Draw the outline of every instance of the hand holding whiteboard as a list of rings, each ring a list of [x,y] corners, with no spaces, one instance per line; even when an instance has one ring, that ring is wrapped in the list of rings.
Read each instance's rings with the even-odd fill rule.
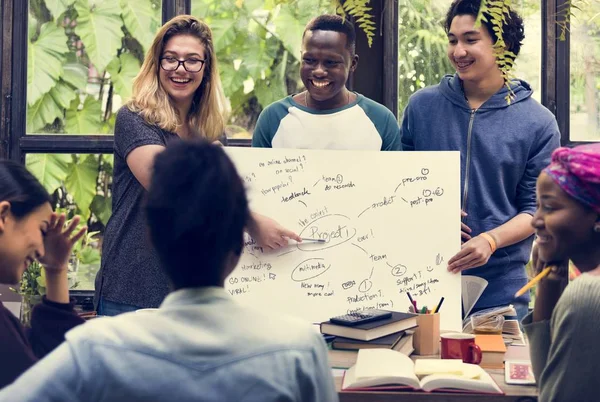
[[[459,152],[380,152],[226,148],[227,152],[234,162],[247,186],[251,209],[274,219],[303,238],[318,239],[322,242],[292,242],[286,247],[272,251],[265,250],[249,237],[245,238],[244,251],[236,270],[226,279],[226,290],[245,304],[299,317],[312,322],[324,321],[330,317],[368,308],[373,308],[407,311],[409,306],[406,296],[407,291],[422,305],[434,306],[441,298],[445,298],[441,324],[442,329],[461,330],[461,277],[447,272],[447,260],[460,249],[460,217],[452,212],[460,209]]]

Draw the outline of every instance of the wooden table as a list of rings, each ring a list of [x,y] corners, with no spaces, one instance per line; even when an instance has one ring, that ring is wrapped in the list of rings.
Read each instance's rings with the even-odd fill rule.
[[[461,393],[441,393],[407,392],[403,391],[397,392],[382,391],[364,392],[340,392],[342,377],[335,377],[336,388],[339,393],[340,402],[402,402],[406,401],[425,402],[460,402],[464,401],[469,402],[481,401],[490,402],[533,402],[537,401],[537,391],[536,386],[509,385],[504,382],[504,369],[487,369],[486,371],[491,375],[498,385],[506,395],[488,395]],[[330,365],[333,367],[349,367],[355,363],[357,353],[353,351],[329,350]],[[413,355],[412,358],[419,357]]]

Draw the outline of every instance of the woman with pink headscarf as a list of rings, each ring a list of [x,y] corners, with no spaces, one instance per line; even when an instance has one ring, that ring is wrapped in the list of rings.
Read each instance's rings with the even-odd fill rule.
[[[600,272],[600,143],[572,148],[560,148],[554,151],[551,164],[540,174],[537,183],[537,210],[532,221],[537,238],[533,253],[534,266],[539,270],[547,266],[553,266],[552,272],[539,283],[533,312],[524,318],[523,324],[529,340],[532,363],[540,392],[539,401],[600,401],[600,382],[597,377],[600,372]],[[583,274],[570,283],[568,279],[568,263],[570,259]]]

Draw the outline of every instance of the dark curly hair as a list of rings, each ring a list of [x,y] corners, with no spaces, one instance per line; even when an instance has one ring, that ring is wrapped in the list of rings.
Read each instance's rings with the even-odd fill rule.
[[[503,16],[505,17],[502,29],[503,33],[502,36],[508,50],[518,56],[525,36],[524,29],[524,24],[522,19],[514,10],[510,9],[509,14]],[[455,0],[451,5],[446,15],[444,28],[448,34],[453,20],[456,16],[466,15],[470,15],[476,18],[479,12],[481,4],[481,0]],[[482,20],[482,24],[486,27],[495,44],[498,38],[491,22],[491,14],[483,13],[488,21]]]
[[[356,39],[356,34],[354,26],[349,20],[348,18],[344,18],[338,15],[324,14],[314,18],[307,24],[303,33],[302,39],[304,39],[307,31],[314,31],[318,30],[327,31],[333,31],[341,33],[345,35],[347,39],[346,46],[351,55],[355,55]]]
[[[194,142],[182,141],[169,146],[156,157],[145,207],[151,242],[161,261],[162,267],[175,289],[211,286],[223,286],[224,271],[232,254],[241,255],[243,244],[243,232],[250,215],[243,183],[235,167],[222,148],[204,141]]]

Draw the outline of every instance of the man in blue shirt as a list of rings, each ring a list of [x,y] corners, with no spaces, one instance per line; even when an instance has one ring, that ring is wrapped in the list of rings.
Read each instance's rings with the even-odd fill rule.
[[[67,333],[66,342],[0,393],[0,401],[89,401],[141,401],[258,401],[334,402],[338,400],[323,339],[309,324],[294,319],[273,316],[267,311],[260,311],[240,305],[223,288],[224,280],[236,266],[243,248],[243,231],[249,219],[248,205],[243,184],[236,170],[221,148],[210,144],[179,142],[156,156],[146,208],[150,239],[158,254],[173,290],[156,311],[141,311],[97,319]]]
[[[355,52],[355,33],[353,25],[348,21],[337,15],[322,15],[309,22],[303,33],[300,75],[306,90],[298,94],[289,96],[268,106],[260,115],[253,134],[252,147],[279,148],[366,150],[400,150],[400,130],[395,116],[384,106],[346,88],[346,84],[349,74],[357,68],[358,56]]]
[[[493,46],[498,39],[490,22],[490,15],[476,28],[475,23],[481,0],[455,0],[449,8],[445,24],[448,40],[448,56],[456,71],[455,76],[445,76],[438,85],[420,90],[411,97],[404,113],[402,125],[402,144],[404,150],[435,151],[459,150],[461,154],[461,198],[463,225],[462,249],[448,261],[448,270],[482,277],[488,281],[488,285],[473,311],[513,303],[519,319],[527,314],[529,298],[527,294],[516,300],[513,295],[527,282],[525,264],[529,261],[533,235],[531,220],[536,208],[536,180],[542,168],[548,165],[552,151],[559,146],[560,137],[556,120],[550,112],[531,97],[532,91],[529,85],[521,80],[511,80],[509,89],[497,64]],[[504,15],[503,37],[507,50],[518,56],[524,34],[523,21],[512,9],[509,15]]]

